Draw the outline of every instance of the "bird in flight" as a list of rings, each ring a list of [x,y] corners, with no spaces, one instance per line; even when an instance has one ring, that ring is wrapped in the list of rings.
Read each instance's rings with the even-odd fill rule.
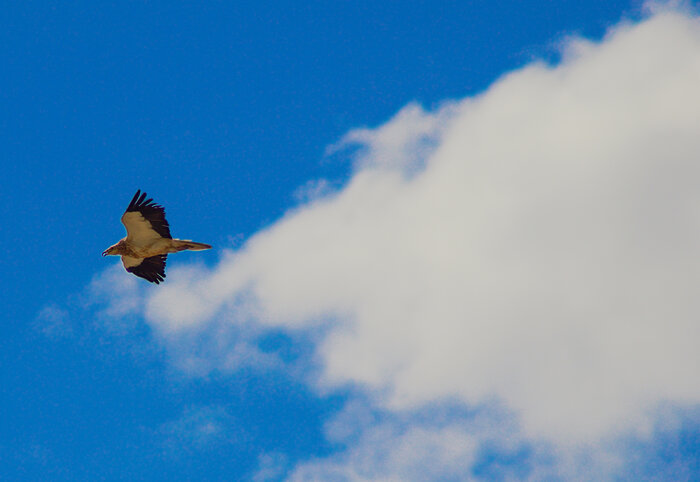
[[[127,230],[127,236],[105,250],[101,255],[120,255],[125,270],[152,283],[158,284],[165,279],[165,269],[167,254],[187,250],[202,250],[211,249],[210,245],[189,240],[173,239],[170,233],[169,224],[165,218],[165,210],[161,205],[155,204],[151,198],[146,199],[147,195],[138,189],[120,220]]]

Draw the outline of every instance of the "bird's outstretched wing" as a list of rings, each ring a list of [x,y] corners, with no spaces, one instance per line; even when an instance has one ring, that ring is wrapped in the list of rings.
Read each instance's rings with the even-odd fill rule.
[[[136,258],[128,256],[121,256],[122,262],[126,271],[145,279],[150,282],[158,284],[165,279],[165,268],[167,255],[163,254],[164,255],[158,255],[147,258]]]
[[[170,233],[168,221],[165,218],[165,212],[163,207],[153,202],[152,198],[146,199],[146,192],[142,193],[138,189],[121,219],[127,231],[127,241],[135,246],[146,244],[159,237],[168,238],[172,238]]]

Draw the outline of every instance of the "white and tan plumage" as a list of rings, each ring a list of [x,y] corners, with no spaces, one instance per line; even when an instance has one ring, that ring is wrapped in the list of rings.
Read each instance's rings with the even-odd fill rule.
[[[154,203],[152,199],[146,199],[146,192],[137,191],[121,219],[127,231],[127,236],[103,252],[102,255],[121,255],[122,262],[126,271],[157,284],[164,280],[167,254],[187,250],[202,250],[211,249],[210,245],[189,240],[173,239],[170,233],[169,225],[165,217],[164,207]]]

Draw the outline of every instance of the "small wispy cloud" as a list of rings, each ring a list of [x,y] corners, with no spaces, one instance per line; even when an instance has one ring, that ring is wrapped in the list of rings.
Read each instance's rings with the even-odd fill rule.
[[[69,320],[69,311],[56,305],[48,305],[41,310],[35,319],[34,326],[37,330],[46,336],[52,338],[62,338],[71,336],[73,333],[73,327]]]
[[[183,453],[208,449],[215,445],[224,444],[233,446],[245,443],[245,433],[223,406],[191,406],[184,409],[179,417],[165,423],[157,429],[155,435],[166,452],[176,455]]]
[[[388,122],[377,128],[360,128],[350,131],[338,142],[327,148],[327,155],[351,148],[355,148],[355,166],[356,170],[373,169],[385,169],[402,172],[407,175],[415,174],[425,168],[425,163],[434,149],[438,146],[441,134],[450,123],[451,119],[458,113],[458,102],[448,102],[431,115],[426,115],[421,106],[415,103],[411,103],[402,109]]]
[[[133,324],[134,318],[143,313],[146,294],[139,286],[138,282],[132,277],[124,277],[121,263],[115,263],[95,277],[85,291],[78,297],[83,308],[94,313],[101,326],[113,332],[122,333],[129,330]]]
[[[328,179],[318,179],[314,180],[311,180],[296,190],[293,197],[300,203],[305,204],[316,202],[331,195],[337,191],[337,186],[334,186]]]
[[[254,482],[265,482],[283,480],[288,468],[289,462],[288,458],[284,453],[267,453],[259,455],[258,463],[258,467],[254,474],[252,474],[251,479]]]

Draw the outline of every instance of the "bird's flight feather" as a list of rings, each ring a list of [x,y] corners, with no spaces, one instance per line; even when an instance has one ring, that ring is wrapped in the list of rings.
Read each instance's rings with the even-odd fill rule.
[[[127,231],[127,238],[128,242],[134,245],[144,245],[159,237],[168,238],[172,238],[167,220],[165,218],[165,210],[161,205],[154,203],[151,198],[146,199],[146,193],[142,193],[138,189],[121,219]]]

